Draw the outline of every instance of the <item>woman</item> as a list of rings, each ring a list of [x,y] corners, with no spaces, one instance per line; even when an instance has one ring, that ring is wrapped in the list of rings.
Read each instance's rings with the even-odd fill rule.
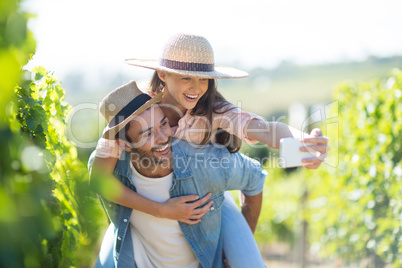
[[[217,90],[214,79],[238,78],[247,76],[247,73],[231,68],[214,65],[213,49],[204,37],[192,35],[179,34],[172,37],[167,43],[161,57],[158,61],[154,60],[142,60],[130,59],[125,61],[129,64],[156,70],[150,84],[149,93],[153,95],[163,91],[161,107],[173,129],[174,137],[187,140],[200,146],[207,143],[214,143],[226,146],[231,153],[240,150],[240,140],[253,143],[261,142],[272,148],[278,148],[280,139],[284,137],[301,137],[302,133],[284,124],[276,122],[267,122],[255,115],[242,112],[238,108],[227,102]],[[116,203],[156,216],[184,222],[188,224],[196,224],[207,211],[210,203],[202,208],[196,208],[206,202],[207,197],[197,201],[195,196],[190,196],[174,198],[165,203],[158,203],[145,198],[135,193],[121,184],[118,195],[106,191],[100,192],[103,196]],[[234,267],[263,267],[263,261],[244,219],[231,198],[227,193],[222,211],[223,219],[224,250],[229,266]],[[120,153],[117,144],[125,146],[123,142],[115,142],[116,137],[105,136],[99,143],[93,169],[112,174]],[[328,149],[328,139],[321,136],[320,130],[304,139],[305,142],[316,143],[314,147],[319,157],[304,160],[307,168],[317,168],[320,164]],[[256,219],[249,219],[250,230],[255,231]],[[92,180],[96,180],[98,176],[91,176]],[[185,203],[190,201],[196,201],[192,203]]]

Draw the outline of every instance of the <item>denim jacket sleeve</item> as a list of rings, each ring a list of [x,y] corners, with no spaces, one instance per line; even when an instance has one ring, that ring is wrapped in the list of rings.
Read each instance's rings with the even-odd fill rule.
[[[259,162],[244,155],[240,153],[229,153],[229,159],[228,164],[226,170],[227,174],[226,178],[226,190],[241,190],[245,195],[252,196],[256,195],[262,192],[267,172],[263,170]]]
[[[185,177],[189,176],[188,172],[191,170],[194,177],[202,179],[202,185],[214,189],[208,189],[221,191],[232,190],[241,190],[246,195],[252,196],[260,193],[263,189],[266,173],[262,168],[259,162],[240,153],[231,153],[225,148],[221,146],[205,145],[201,147],[181,140],[174,139],[173,151],[175,155],[174,163],[175,174],[179,177]]]

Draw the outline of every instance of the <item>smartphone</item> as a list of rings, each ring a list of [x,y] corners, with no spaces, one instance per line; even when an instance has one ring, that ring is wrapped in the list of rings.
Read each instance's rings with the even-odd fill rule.
[[[300,148],[311,144],[303,143],[299,140],[301,139],[291,138],[282,138],[280,141],[280,151],[279,166],[283,168],[287,168],[294,167],[303,166],[302,159],[307,158],[311,158],[315,156],[309,152],[302,152],[301,153]]]

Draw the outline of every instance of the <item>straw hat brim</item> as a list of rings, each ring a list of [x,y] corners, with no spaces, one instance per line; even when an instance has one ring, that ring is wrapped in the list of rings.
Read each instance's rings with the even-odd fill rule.
[[[160,92],[155,96],[140,107],[124,120],[118,124],[112,127],[106,126],[106,127],[102,136],[102,137],[106,139],[115,140],[116,138],[115,139],[116,134],[124,128],[129,122],[152,106],[153,105],[160,102],[162,98],[164,92]]]
[[[241,78],[246,77],[249,75],[248,73],[234,68],[216,65],[215,64],[214,71],[209,72],[180,70],[168,68],[160,65],[158,60],[154,60],[150,59],[149,60],[139,59],[126,59],[125,62],[130,65],[156,70],[163,71],[180,75],[208,78],[215,79],[226,79]]]

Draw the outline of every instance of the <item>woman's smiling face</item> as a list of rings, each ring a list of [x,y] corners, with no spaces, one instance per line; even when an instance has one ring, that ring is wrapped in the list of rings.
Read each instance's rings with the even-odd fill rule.
[[[158,71],[159,78],[165,83],[165,95],[164,97],[167,102],[175,106],[184,112],[186,110],[193,109],[199,100],[205,93],[208,89],[208,78],[185,76],[163,72]]]

